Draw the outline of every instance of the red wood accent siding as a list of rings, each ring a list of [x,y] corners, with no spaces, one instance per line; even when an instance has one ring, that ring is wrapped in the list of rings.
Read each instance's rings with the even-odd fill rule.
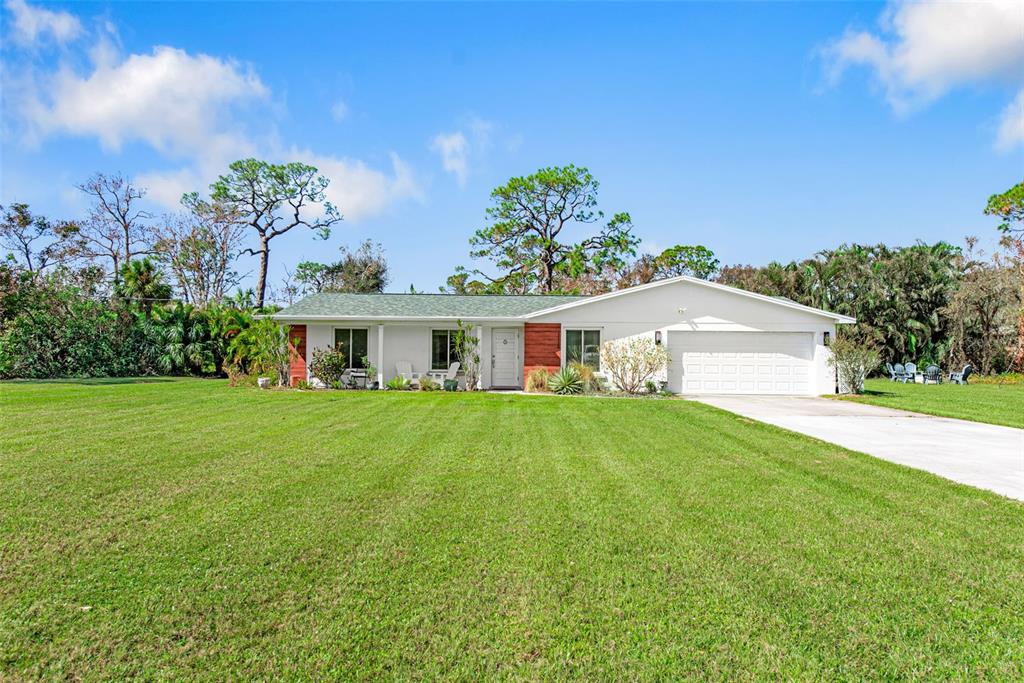
[[[290,363],[289,382],[291,386],[295,386],[296,382],[307,380],[306,349],[307,331],[306,325],[291,325],[288,335],[289,339]],[[298,345],[294,344],[298,339]]]
[[[550,372],[557,372],[561,367],[561,323],[524,323],[524,388],[530,372],[538,368],[545,368]]]

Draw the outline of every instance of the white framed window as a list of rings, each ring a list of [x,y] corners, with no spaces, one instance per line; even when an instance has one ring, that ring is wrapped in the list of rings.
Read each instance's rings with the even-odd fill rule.
[[[455,345],[458,330],[450,329],[433,329],[431,332],[431,371],[447,371],[452,363],[458,361]]]
[[[368,328],[334,328],[334,344],[340,347],[344,354],[346,366],[351,369],[360,369],[364,368],[363,358],[368,356]]]
[[[600,356],[601,334],[600,329],[565,329],[565,351],[566,363],[578,362],[591,368],[597,372],[600,368]]]

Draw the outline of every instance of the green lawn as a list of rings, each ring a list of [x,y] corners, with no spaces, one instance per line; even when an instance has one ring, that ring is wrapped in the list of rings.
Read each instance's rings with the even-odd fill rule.
[[[865,387],[866,393],[858,396],[844,396],[842,399],[929,414],[1020,428],[1024,428],[1024,384],[980,384],[958,385],[946,383],[938,385],[904,384],[882,379],[873,379],[866,382]]]
[[[175,380],[147,383],[0,383],[0,679],[438,678],[733,679],[1021,679],[1024,667],[1024,504],[851,452],[691,402],[457,394],[265,392],[229,388],[221,381]]]

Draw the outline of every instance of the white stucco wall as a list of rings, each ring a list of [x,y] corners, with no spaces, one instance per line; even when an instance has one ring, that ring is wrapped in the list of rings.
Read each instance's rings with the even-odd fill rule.
[[[811,366],[811,394],[833,393],[835,388],[834,372],[828,365],[829,351],[822,341],[825,332],[835,335],[835,323],[827,317],[722,290],[683,281],[630,292],[603,300],[531,318],[530,322],[557,322],[562,324],[562,357],[565,358],[565,332],[567,328],[600,329],[602,342],[636,336],[654,336],[656,331],[662,331],[662,344],[668,344],[668,331],[705,332],[808,332],[814,335],[814,348]],[[668,379],[666,373],[658,379]]]
[[[396,362],[409,361],[414,372],[425,373],[430,371],[431,335],[433,329],[456,329],[456,321],[427,323],[415,322],[403,323],[399,322],[359,321],[355,322],[321,323],[307,323],[307,341],[306,356],[307,368],[311,362],[314,350],[330,347],[334,342],[334,329],[339,328],[368,328],[368,355],[372,364],[383,372],[385,382],[397,375]],[[484,386],[489,386],[489,335],[485,334],[480,353],[482,370],[488,371]],[[380,357],[379,344],[379,334],[383,334],[383,363]]]
[[[812,384],[814,394],[832,393],[835,389],[835,371],[828,366],[829,350],[824,346],[823,336],[827,331],[834,339],[836,326],[833,320],[822,315],[691,282],[680,281],[626,292],[618,296],[530,318],[526,322],[561,323],[562,355],[565,359],[565,330],[569,328],[600,329],[602,342],[634,336],[661,334],[663,344],[669,344],[669,331],[702,332],[806,332],[813,335]],[[363,327],[368,329],[369,356],[372,363],[383,371],[385,382],[396,375],[395,362],[408,360],[416,373],[429,371],[431,329],[455,329],[455,320],[431,322],[362,320],[349,322],[307,322],[307,366],[314,350],[332,345],[335,328]],[[485,389],[491,386],[491,336],[494,328],[522,328],[523,320],[497,321],[477,322],[480,339],[481,384]],[[383,361],[379,349],[379,330],[384,334]],[[520,347],[520,374],[523,351]]]

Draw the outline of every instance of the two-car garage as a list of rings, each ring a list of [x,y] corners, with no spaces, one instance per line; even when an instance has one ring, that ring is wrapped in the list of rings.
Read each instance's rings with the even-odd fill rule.
[[[598,339],[600,344],[621,340],[647,338],[666,349],[670,360],[667,370],[658,373],[657,381],[666,381],[671,392],[683,395],[731,394],[772,395],[822,395],[836,392],[836,372],[830,365],[830,345],[839,325],[854,323],[854,318],[799,304],[788,299],[764,295],[685,276],[681,276],[574,301],[526,316],[529,322],[560,326],[565,354],[568,336],[582,329]]]
[[[688,394],[812,394],[812,364],[814,356],[814,334],[810,332],[737,332],[669,331],[668,336],[668,348],[671,360],[669,368],[669,389],[674,392]]]

